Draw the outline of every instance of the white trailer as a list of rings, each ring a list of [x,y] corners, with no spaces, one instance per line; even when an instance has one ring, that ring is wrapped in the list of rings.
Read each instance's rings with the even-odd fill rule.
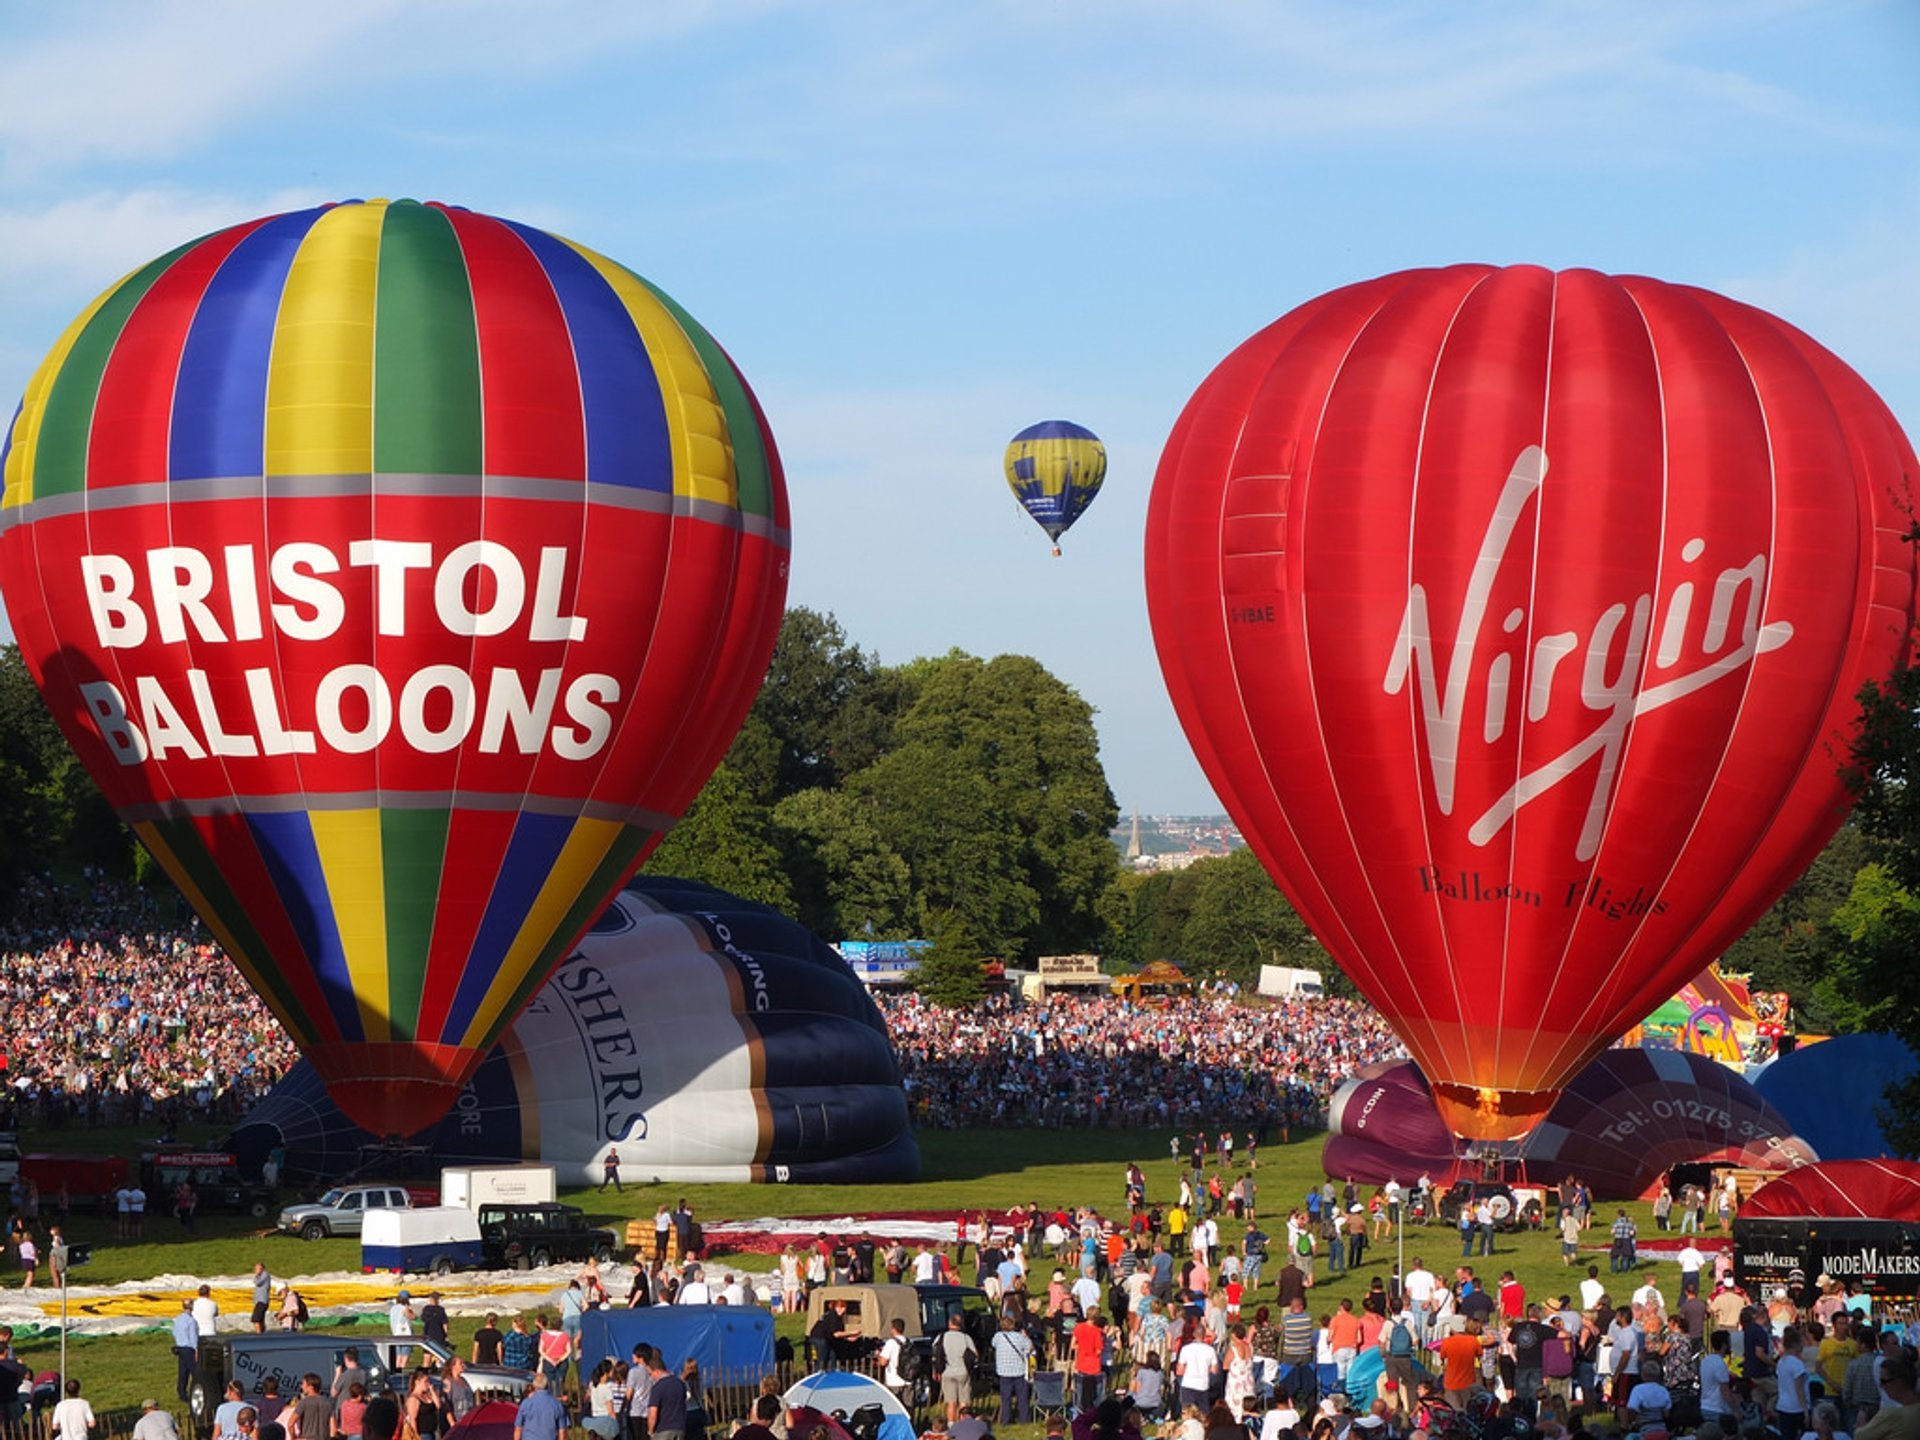
[[[442,1170],[441,1203],[448,1206],[460,1206],[475,1211],[485,1204],[529,1204],[550,1202],[557,1199],[557,1172],[554,1166],[523,1165],[491,1167],[450,1167]]]
[[[1261,995],[1280,997],[1297,996],[1318,997],[1325,993],[1322,973],[1318,971],[1304,968],[1262,964],[1257,989]]]

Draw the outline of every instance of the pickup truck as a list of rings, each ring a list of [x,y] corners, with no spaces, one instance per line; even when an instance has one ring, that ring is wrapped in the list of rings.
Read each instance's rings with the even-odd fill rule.
[[[361,1234],[365,1212],[372,1209],[402,1210],[413,1208],[409,1189],[399,1184],[362,1184],[334,1188],[322,1195],[318,1201],[288,1206],[280,1212],[277,1225],[279,1231],[310,1240],[339,1236],[356,1236]]]
[[[576,1206],[553,1203],[515,1205],[485,1204],[477,1211],[481,1243],[487,1266],[496,1268],[539,1269],[557,1262],[583,1261],[590,1257],[603,1262],[612,1258],[616,1243],[613,1231],[587,1226],[583,1212]]]

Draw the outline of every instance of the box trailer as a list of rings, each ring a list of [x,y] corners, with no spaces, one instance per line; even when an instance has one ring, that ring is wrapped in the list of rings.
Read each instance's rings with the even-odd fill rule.
[[[446,1274],[456,1270],[482,1268],[484,1254],[477,1214],[463,1206],[446,1205],[407,1209],[375,1209],[365,1212],[361,1235],[363,1273],[425,1273]]]
[[[553,1166],[515,1166],[477,1167],[450,1167],[442,1170],[440,1200],[442,1206],[461,1206],[474,1211],[487,1204],[515,1205],[548,1203],[557,1200],[557,1171]]]

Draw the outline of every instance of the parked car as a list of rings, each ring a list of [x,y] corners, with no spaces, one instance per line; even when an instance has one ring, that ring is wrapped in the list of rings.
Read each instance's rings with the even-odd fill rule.
[[[389,1388],[389,1377],[426,1365],[439,1368],[455,1353],[447,1345],[421,1337],[360,1336],[317,1331],[219,1334],[202,1339],[199,1365],[189,1391],[188,1410],[194,1432],[203,1437],[211,1433],[214,1414],[229,1381],[238,1380],[248,1400],[261,1396],[265,1380],[274,1378],[283,1397],[297,1396],[303,1375],[316,1372],[329,1385],[348,1348],[354,1350],[359,1365],[367,1371],[369,1394],[380,1394]],[[521,1399],[531,1386],[532,1372],[507,1367],[469,1365],[464,1371],[478,1398]]]
[[[611,1230],[589,1226],[580,1207],[556,1203],[519,1205],[484,1205],[477,1211],[485,1264],[495,1268],[542,1268],[556,1262],[592,1259],[603,1262],[612,1259],[617,1241]]]
[[[991,1343],[998,1328],[996,1311],[988,1294],[979,1288],[958,1285],[848,1284],[817,1286],[808,1293],[807,1324],[809,1331],[833,1301],[845,1301],[844,1327],[853,1337],[843,1343],[845,1358],[864,1358],[878,1349],[896,1318],[905,1322],[909,1342],[930,1362],[932,1344],[948,1329],[951,1317],[957,1313],[976,1346],[976,1382],[990,1384],[993,1373]],[[932,1365],[921,1365],[921,1390],[927,1390],[932,1377]]]
[[[148,1196],[148,1213],[171,1211],[174,1195],[183,1182],[192,1186],[199,1210],[244,1213],[261,1219],[270,1213],[275,1196],[273,1189],[257,1179],[243,1177],[237,1157],[228,1152],[159,1149],[142,1155],[140,1169],[141,1183]]]
[[[1442,1194],[1437,1205],[1437,1218],[1446,1225],[1458,1226],[1461,1204],[1478,1205],[1483,1198],[1489,1202],[1497,1230],[1504,1231],[1540,1227],[1545,1214],[1540,1191],[1516,1192],[1513,1188],[1501,1183],[1458,1181]]]
[[[372,1209],[402,1210],[413,1208],[413,1203],[408,1188],[397,1184],[361,1184],[330,1189],[315,1202],[290,1205],[281,1210],[277,1224],[279,1231],[312,1240],[339,1235],[354,1236],[361,1233],[365,1213]]]

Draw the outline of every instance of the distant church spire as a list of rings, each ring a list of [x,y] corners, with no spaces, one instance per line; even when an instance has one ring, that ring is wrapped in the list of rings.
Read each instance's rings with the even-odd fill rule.
[[[1133,814],[1130,839],[1126,854],[1128,860],[1138,859],[1142,855],[1139,811],[1136,805]]]

